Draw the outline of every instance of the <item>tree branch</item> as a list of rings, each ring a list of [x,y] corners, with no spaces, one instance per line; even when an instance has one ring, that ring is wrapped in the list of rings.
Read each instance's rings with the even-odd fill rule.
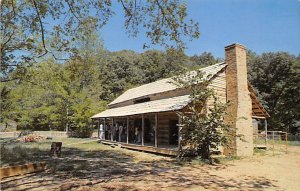
[[[12,8],[14,15],[15,17],[16,14],[14,4],[14,0],[11,0]]]
[[[43,56],[47,54],[48,52],[48,51],[45,44],[45,37],[43,24],[42,20],[40,16],[39,10],[37,6],[37,4],[35,0],[32,0],[33,3],[38,17],[40,25],[42,36],[42,41],[43,47],[45,51],[44,53],[38,56],[38,58]]]
[[[162,6],[158,0],[155,0],[155,1],[157,4],[162,14],[164,19],[168,22],[167,23],[171,29],[172,27],[175,35],[176,36],[178,35],[177,30],[175,26],[173,26],[171,22],[167,16],[167,15],[164,10]],[[173,17],[175,16],[170,12],[170,13],[172,16]],[[177,37],[175,40],[176,41],[178,41]]]
[[[3,83],[13,81],[18,79],[20,78],[4,78],[6,79],[1,78],[0,82]]]
[[[121,3],[128,16],[130,16],[127,22],[129,23],[131,20],[133,16],[133,15],[128,9],[125,5],[123,1],[124,0],[121,0]]]
[[[2,46],[6,45],[11,39],[14,34],[15,30],[13,30],[9,36],[9,38],[2,44],[0,45]]]
[[[80,22],[80,20],[76,14],[75,13],[73,7],[70,3],[69,0],[66,0],[66,2],[68,5],[73,16]]]

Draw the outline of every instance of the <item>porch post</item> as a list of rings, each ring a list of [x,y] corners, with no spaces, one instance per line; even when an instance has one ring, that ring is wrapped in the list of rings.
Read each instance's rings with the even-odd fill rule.
[[[155,113],[155,130],[154,128],[155,134],[155,138],[154,136],[155,140],[155,147],[158,147],[158,139],[157,141],[158,131],[157,133],[158,129],[158,115],[159,114]]]
[[[126,132],[127,136],[127,145],[129,142],[129,117],[127,115],[127,130],[126,128],[127,134]]]
[[[107,131],[106,124],[106,118],[104,116],[104,125],[103,123],[104,131],[104,140],[106,140],[107,139],[106,134],[107,134],[106,131]]]
[[[100,128],[101,122],[100,118],[98,118],[98,139],[100,139]]]
[[[178,151],[182,150],[181,149],[181,145],[182,135],[181,134],[182,126],[181,122],[182,124],[182,120],[180,116],[178,116],[178,125],[177,123],[178,127]]]
[[[144,114],[142,114],[142,146],[144,146]]]
[[[113,141],[114,129],[114,118],[112,118],[112,122],[111,133],[111,141]]]
[[[267,120],[266,117],[264,121],[265,133],[265,143],[267,146],[267,137],[268,139],[267,134]]]

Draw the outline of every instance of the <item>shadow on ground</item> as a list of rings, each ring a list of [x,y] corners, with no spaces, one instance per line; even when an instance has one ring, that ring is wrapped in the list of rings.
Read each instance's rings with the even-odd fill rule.
[[[211,173],[227,167],[221,164],[216,166],[204,165],[180,165],[175,159],[161,158],[161,160],[145,161],[136,161],[132,155],[113,148],[107,150],[91,151],[85,151],[75,148],[65,148],[63,149],[61,158],[51,158],[47,156],[47,151],[43,150],[38,151],[36,148],[26,148],[25,152],[33,154],[40,153],[37,157],[30,158],[30,160],[39,161],[46,161],[47,165],[47,171],[23,176],[7,178],[1,181],[1,190],[20,190],[24,191],[35,190],[131,190],[173,190],[194,189],[199,188],[211,190],[215,189],[220,190],[230,189],[237,190],[252,190],[277,189],[273,181],[262,177],[254,177],[246,176],[237,180],[230,178],[225,178]]]

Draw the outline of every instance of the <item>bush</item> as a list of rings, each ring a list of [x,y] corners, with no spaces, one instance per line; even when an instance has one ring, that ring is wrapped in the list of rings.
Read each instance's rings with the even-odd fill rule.
[[[68,135],[69,137],[78,138],[89,138],[91,137],[93,132],[93,128],[91,127],[80,127],[79,129],[79,127],[75,129],[74,130],[69,132]]]

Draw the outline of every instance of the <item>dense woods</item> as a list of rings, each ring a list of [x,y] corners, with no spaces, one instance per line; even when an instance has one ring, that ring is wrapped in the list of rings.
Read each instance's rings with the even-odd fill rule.
[[[90,127],[90,116],[105,109],[107,104],[127,89],[163,78],[175,75],[187,70],[192,70],[216,63],[223,60],[214,57],[211,53],[203,53],[199,55],[187,56],[182,52],[171,49],[167,51],[150,50],[143,53],[138,53],[128,50],[116,52],[110,52],[104,49],[101,42],[91,48],[82,47],[81,54],[62,64],[51,58],[42,60],[27,68],[26,74],[18,80],[1,83],[1,122],[5,123],[10,120],[16,121],[20,129],[50,130],[49,129],[65,130],[70,129],[84,129]],[[299,80],[300,56],[296,57],[287,53],[265,53],[259,56],[249,50],[248,55],[249,79],[258,92],[260,98],[270,114],[269,127],[278,130],[288,130],[295,134],[299,125],[300,109]],[[9,75],[19,75],[13,72]]]
[[[297,57],[286,52],[271,52],[258,55],[250,51],[248,53],[248,77],[253,86],[255,87],[257,92],[265,107],[271,116],[268,120],[270,129],[286,131],[293,133],[300,132],[300,59],[300,55]]]

